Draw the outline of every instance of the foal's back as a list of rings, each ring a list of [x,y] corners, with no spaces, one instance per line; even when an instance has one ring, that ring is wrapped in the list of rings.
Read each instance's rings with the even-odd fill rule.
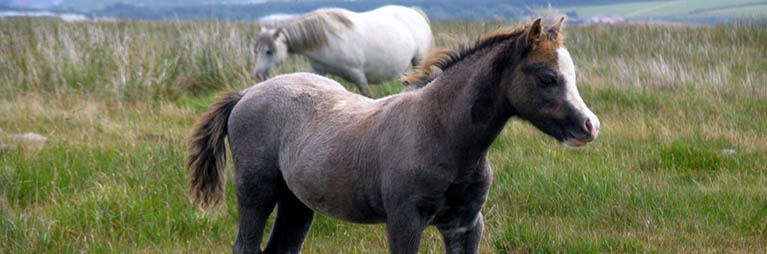
[[[311,119],[302,118],[322,114],[329,114],[334,113],[353,114],[360,113],[375,104],[375,100],[350,92],[339,83],[329,78],[309,73],[292,73],[278,76],[253,86],[243,91],[243,97],[241,101],[232,112],[232,118],[236,118],[238,114],[245,113],[245,111],[253,111],[264,113],[259,107],[267,107],[273,115],[289,114],[291,119],[307,121]]]

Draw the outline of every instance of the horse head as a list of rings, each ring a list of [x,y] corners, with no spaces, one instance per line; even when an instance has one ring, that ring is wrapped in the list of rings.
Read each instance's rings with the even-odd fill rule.
[[[288,56],[288,47],[282,29],[278,28],[269,28],[261,27],[261,31],[257,39],[255,47],[257,59],[256,65],[251,74],[257,79],[263,79],[267,78],[272,70],[283,62]]]
[[[576,84],[576,76],[574,63],[567,49],[562,46],[562,25],[564,17],[558,23],[546,29],[542,28],[540,19],[536,20],[531,26],[527,27],[523,34],[505,50],[506,57],[498,58],[503,61],[495,66],[507,66],[503,73],[502,83],[507,100],[518,116],[529,121],[540,130],[553,137],[567,146],[582,146],[592,141],[597,137],[600,126],[599,119],[585,104],[579,94]],[[502,63],[514,62],[518,63],[511,66]]]

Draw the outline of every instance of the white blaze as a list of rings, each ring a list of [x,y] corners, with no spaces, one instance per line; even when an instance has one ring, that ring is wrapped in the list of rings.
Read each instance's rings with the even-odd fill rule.
[[[567,93],[567,100],[571,102],[577,110],[580,110],[585,116],[589,118],[595,131],[594,138],[597,135],[600,124],[599,120],[595,114],[587,107],[579,94],[576,84],[575,66],[569,53],[566,48],[557,48],[559,70],[564,75]]]

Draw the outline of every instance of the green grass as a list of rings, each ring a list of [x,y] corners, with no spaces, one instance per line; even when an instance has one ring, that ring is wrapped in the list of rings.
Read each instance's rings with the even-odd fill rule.
[[[585,149],[566,149],[522,120],[512,119],[491,149],[490,158],[496,175],[484,211],[486,225],[481,253],[767,253],[767,86],[767,26],[760,22],[712,26],[683,26],[634,25],[623,27],[568,27],[567,45],[575,60],[581,96],[602,121],[600,137]],[[257,27],[248,24],[209,22],[156,22],[66,23],[20,19],[0,21],[0,163],[0,253],[112,253],[116,252],[189,253],[229,252],[237,229],[237,213],[231,180],[227,186],[226,205],[206,214],[193,208],[186,195],[188,177],[183,167],[187,149],[185,139],[195,120],[219,92],[244,88],[254,83],[247,74],[253,64],[252,41]],[[303,253],[386,253],[385,227],[347,223],[317,215]],[[464,41],[509,25],[445,22],[433,24],[438,46],[453,47],[443,34]],[[422,253],[444,253],[437,231],[429,228],[422,239]],[[5,134],[35,132],[49,137],[45,145],[14,141]],[[377,98],[398,92],[403,88],[395,80],[370,87]],[[309,70],[305,59],[293,56],[280,73]]]

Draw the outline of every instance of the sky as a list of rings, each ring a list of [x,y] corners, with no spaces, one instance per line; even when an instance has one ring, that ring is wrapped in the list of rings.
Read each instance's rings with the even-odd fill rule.
[[[48,8],[56,5],[59,4],[65,0],[10,0],[11,6],[27,8]]]

